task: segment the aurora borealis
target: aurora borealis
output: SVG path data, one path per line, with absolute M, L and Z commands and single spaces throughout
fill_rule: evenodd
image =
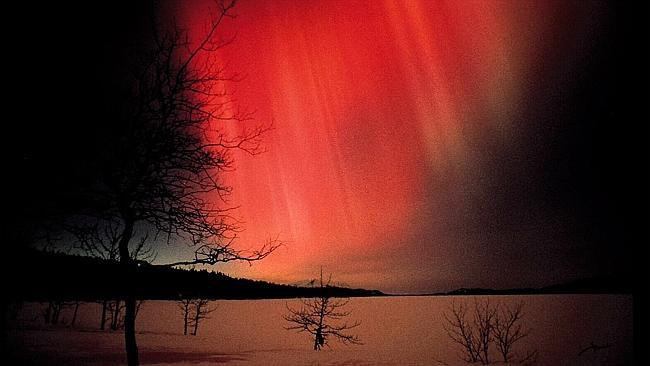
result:
M 174 363 L 311 364 L 454 364 L 459 362 L 565 364 L 642 364 L 647 358 L 650 249 L 650 2 L 623 2 L 616 0 L 116 0 L 76 2 L 17 2 L 8 7 L 4 38 L 3 200 L 3 319 L 0 325 L 4 363 L 37 365 Z M 363 344 L 313 352 L 334 331 L 351 331 Z M 286 314 L 298 315 L 319 326 L 308 343 Z M 315 318 L 302 298 L 326 308 Z M 197 337 L 182 334 L 193 321 L 194 333 L 203 318 Z
M 226 204 L 243 223 L 237 246 L 253 249 L 267 238 L 279 236 L 287 245 L 255 265 L 233 264 L 213 268 L 237 276 L 288 283 L 313 279 L 321 266 L 343 284 L 397 293 L 442 291 L 459 287 L 507 287 L 541 286 L 577 278 L 634 272 L 634 235 L 646 222 L 633 212 L 647 200 L 647 183 L 638 174 L 647 169 L 646 129 L 637 113 L 647 100 L 632 88 L 646 88 L 647 59 L 641 56 L 644 27 L 635 8 L 606 1 L 237 1 L 236 16 L 224 23 L 219 35 L 236 39 L 218 54 L 225 68 L 242 79 L 229 85 L 237 105 L 256 113 L 249 125 L 273 123 L 274 129 L 264 137 L 265 153 L 252 157 L 242 153 L 235 156 L 235 170 L 222 177 L 234 188 Z M 32 111 L 36 105 L 42 114 L 20 127 L 28 155 L 43 157 L 31 161 L 17 185 L 26 192 L 14 205 L 36 207 L 50 194 L 46 186 L 70 184 L 64 173 L 92 142 L 94 125 L 111 122 L 100 99 L 109 93 L 124 45 L 138 32 L 148 29 L 150 3 L 119 2 L 78 8 L 50 5 L 35 14 L 35 31 L 48 37 L 48 49 L 24 41 L 11 48 L 24 57 L 25 72 L 39 77 L 39 87 L 24 82 L 16 96 L 37 94 L 22 111 Z M 156 3 L 195 37 L 204 30 L 211 1 L 169 1 Z M 161 263 L 186 258 L 193 250 L 182 245 L 159 245 L 158 259 Z M 45 177 L 49 183 L 43 187 L 36 185 Z
M 593 52 L 600 52 L 611 31 L 607 4 L 498 1 L 412 1 L 338 2 L 251 1 L 238 3 L 238 16 L 222 28 L 224 38 L 236 34 L 236 40 L 222 52 L 223 63 L 244 78 L 231 87 L 238 103 L 256 112 L 257 121 L 274 123 L 265 143 L 269 152 L 256 157 L 238 156 L 237 170 L 226 178 L 234 186 L 231 202 L 246 225 L 239 242 L 246 246 L 277 234 L 288 244 L 262 264 L 226 267 L 237 275 L 283 282 L 307 280 L 322 265 L 346 284 L 400 291 L 420 291 L 466 285 L 493 287 L 538 285 L 610 270 L 610 264 L 584 258 L 580 253 L 598 246 L 599 233 L 593 221 L 603 218 L 590 210 L 590 195 L 574 195 L 569 191 L 600 191 L 583 174 L 591 174 L 589 151 L 573 152 L 573 144 L 592 143 L 588 136 L 572 136 L 596 106 L 575 105 L 574 93 L 582 87 Z M 206 20 L 203 8 L 178 6 L 174 11 L 198 34 Z M 606 65 L 597 70 L 607 78 L 612 71 Z M 564 147 L 570 156 L 558 156 Z

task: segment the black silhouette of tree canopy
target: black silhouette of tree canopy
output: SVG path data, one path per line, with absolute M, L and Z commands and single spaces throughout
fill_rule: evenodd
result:
M 284 329 L 295 330 L 299 332 L 307 332 L 313 337 L 314 343 L 313 350 L 320 350 L 323 346 L 328 345 L 329 340 L 334 339 L 345 344 L 362 344 L 358 336 L 350 333 L 348 331 L 360 325 L 360 322 L 349 323 L 342 321 L 352 313 L 344 309 L 350 300 L 335 299 L 331 297 L 327 291 L 330 286 L 331 280 L 331 275 L 326 284 L 323 281 L 322 269 L 320 277 L 320 284 L 321 296 L 308 299 L 302 299 L 302 306 L 299 310 L 287 306 L 289 314 L 282 316 L 285 320 L 293 324 Z
M 232 261 L 251 262 L 264 259 L 281 244 L 275 239 L 270 239 L 257 249 L 246 251 L 235 247 L 239 224 L 231 215 L 232 208 L 222 206 L 231 188 L 223 182 L 222 173 L 233 169 L 233 151 L 242 151 L 254 155 L 262 152 L 261 139 L 270 126 L 245 127 L 242 123 L 251 119 L 251 115 L 234 104 L 225 84 L 238 79 L 226 73 L 215 53 L 233 40 L 218 38 L 217 32 L 223 21 L 233 15 L 234 0 L 215 0 L 216 10 L 203 36 L 197 40 L 190 40 L 187 32 L 174 23 L 163 27 L 154 20 L 150 35 L 124 48 L 122 71 L 104 97 L 107 110 L 113 120 L 93 130 L 96 156 L 91 156 L 89 166 L 95 166 L 97 178 L 75 194 L 78 205 L 62 226 L 79 230 L 117 230 L 112 237 L 115 241 L 101 251 L 112 253 L 117 249 L 117 257 L 128 276 L 135 276 L 138 255 L 143 253 L 145 241 L 150 240 L 153 246 L 162 241 L 170 244 L 185 242 L 194 248 L 194 258 L 166 265 L 213 264 Z M 128 365 L 138 365 L 138 350 L 135 336 L 136 294 L 132 283 L 125 283 L 124 314 L 125 343 Z

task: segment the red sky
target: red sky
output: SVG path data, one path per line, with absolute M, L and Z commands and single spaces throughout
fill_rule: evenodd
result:
M 515 212 L 517 223 L 486 232 L 482 229 L 493 214 L 511 207 L 490 200 L 511 171 L 500 169 L 512 159 L 526 159 L 521 145 L 531 142 L 522 121 L 549 64 L 572 64 L 565 56 L 581 54 L 589 45 L 590 13 L 574 19 L 540 1 L 241 1 L 236 8 L 237 17 L 223 25 L 222 35 L 237 34 L 236 41 L 220 54 L 228 69 L 246 77 L 231 87 L 238 104 L 256 112 L 254 123 L 274 123 L 274 130 L 265 137 L 266 153 L 258 156 L 236 155 L 236 171 L 225 178 L 234 188 L 229 204 L 240 207 L 237 214 L 245 222 L 239 245 L 250 248 L 277 234 L 288 244 L 262 262 L 252 265 L 229 265 L 220 269 L 238 276 L 290 283 L 315 277 L 321 264 L 337 281 L 356 286 L 399 292 L 441 289 L 469 283 L 508 286 L 507 279 L 493 277 L 491 269 L 504 263 L 493 261 L 520 239 L 544 241 L 552 259 L 536 265 L 554 264 L 562 269 L 563 247 L 554 244 L 565 226 L 548 220 L 565 214 L 554 207 L 524 208 Z M 200 33 L 206 20 L 205 2 L 179 11 L 182 21 L 191 23 L 191 36 Z M 511 251 L 505 256 L 538 255 L 527 246 L 524 252 Z

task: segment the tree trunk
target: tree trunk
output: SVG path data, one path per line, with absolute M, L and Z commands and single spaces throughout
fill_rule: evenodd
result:
M 49 324 L 51 323 L 52 307 L 52 301 L 48 302 L 48 306 L 44 314 L 44 320 L 45 324 Z
M 196 304 L 196 312 L 194 322 L 194 326 L 193 335 L 195 336 L 197 335 L 198 327 L 200 319 L 201 313 L 201 308 L 200 299 Z
M 124 323 L 126 349 L 128 366 L 135 366 L 139 365 L 138 354 L 138 350 L 136 341 L 135 330 L 136 306 L 136 298 L 132 295 L 128 295 L 125 300 L 125 306 L 126 304 Z
M 61 309 L 61 306 L 59 302 L 54 302 L 53 305 L 53 309 L 52 313 L 51 324 L 56 325 L 58 324 L 59 320 L 60 313 Z
M 185 306 L 184 311 L 184 335 L 187 335 L 188 328 L 188 324 L 189 308 L 188 302 L 187 302 L 183 305 Z
M 111 329 L 113 330 L 117 330 L 119 329 L 119 325 L 120 307 L 121 299 L 120 301 L 119 299 L 115 301 L 114 306 L 111 322 Z
M 71 327 L 74 327 L 77 317 L 78 311 L 80 304 L 81 303 L 77 302 L 75 303 L 75 307 L 73 315 L 71 322 Z
M 100 330 L 105 330 L 106 319 L 108 302 L 107 300 L 104 300 L 102 304 L 102 313 L 101 317 Z
M 138 351 L 135 332 L 135 321 L 137 308 L 136 301 L 136 297 L 131 283 L 127 283 L 125 302 L 124 332 L 125 334 L 125 345 L 127 357 L 127 362 L 128 366 L 139 366 Z M 133 212 L 128 208 L 121 208 L 124 224 L 124 228 L 119 242 L 120 262 L 128 278 L 133 279 L 134 271 L 132 258 L 130 257 L 129 244 L 133 234 L 134 225 Z

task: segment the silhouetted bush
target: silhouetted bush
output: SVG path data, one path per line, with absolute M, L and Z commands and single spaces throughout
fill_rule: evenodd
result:
M 522 323 L 524 303 L 520 302 L 513 305 L 508 305 L 501 303 L 493 304 L 487 299 L 480 301 L 474 297 L 472 308 L 464 303 L 457 304 L 453 303 L 449 311 L 444 313 L 445 321 L 444 327 L 450 339 L 461 346 L 461 360 L 472 363 L 491 364 L 491 358 L 490 346 L 495 345 L 497 351 L 500 355 L 503 363 L 515 362 L 522 364 L 534 363 L 537 357 L 537 350 L 532 350 L 521 356 L 514 352 L 514 345 L 529 334 L 530 330 L 524 328 Z
M 355 335 L 347 332 L 361 324 L 357 322 L 351 324 L 341 321 L 349 316 L 351 312 L 344 309 L 349 301 L 332 298 L 328 289 L 331 282 L 331 275 L 326 284 L 323 281 L 322 271 L 321 270 L 320 283 L 320 295 L 314 298 L 302 299 L 302 307 L 299 309 L 293 309 L 287 305 L 289 314 L 284 316 L 285 320 L 294 324 L 284 329 L 310 333 L 314 340 L 314 350 L 320 350 L 331 339 L 335 339 L 345 344 L 362 344 L 359 338 Z

